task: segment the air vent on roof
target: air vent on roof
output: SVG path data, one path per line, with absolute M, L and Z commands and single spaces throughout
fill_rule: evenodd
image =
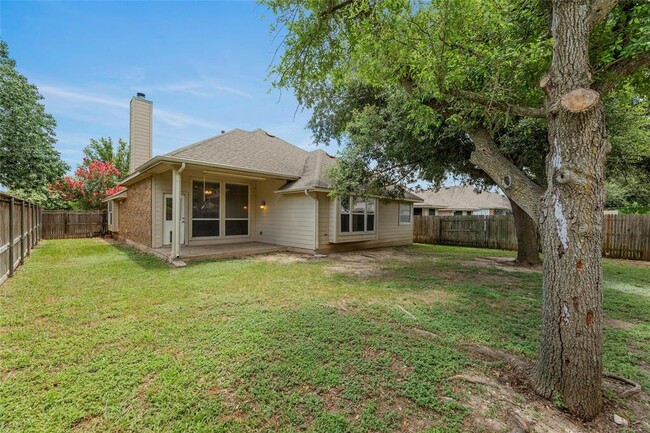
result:
M 226 131 L 225 130 L 221 130 L 221 134 L 224 134 Z
M 267 136 L 272 137 L 270 138 L 275 138 L 275 136 L 267 132 L 265 132 Z

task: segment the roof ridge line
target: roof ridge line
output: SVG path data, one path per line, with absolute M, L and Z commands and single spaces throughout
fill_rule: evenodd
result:
M 246 131 L 239 128 L 234 128 L 230 130 L 204 139 L 173 150 L 170 152 L 163 154 L 163 156 L 173 156 L 177 153 L 186 150 L 190 148 L 204 143 L 210 140 L 228 135 L 233 133 L 237 131 Z

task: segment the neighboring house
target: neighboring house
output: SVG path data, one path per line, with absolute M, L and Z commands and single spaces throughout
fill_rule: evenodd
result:
M 455 186 L 451 187 L 444 187 L 437 191 L 433 190 L 419 192 L 416 194 L 424 200 L 414 205 L 414 215 L 444 216 L 463 215 L 503 215 L 511 213 L 511 207 L 508 199 L 504 196 L 497 193 L 484 191 L 480 193 L 476 193 L 473 186 Z
M 305 252 L 320 252 L 412 244 L 412 204 L 420 199 L 411 193 L 403 200 L 384 201 L 377 198 L 348 197 L 341 199 L 329 198 L 330 185 L 325 173 L 335 162 L 335 158 L 321 150 L 305 151 L 262 130 L 248 131 L 236 129 L 152 158 L 152 103 L 139 94 L 130 101 L 130 120 L 131 172 L 121 184 L 127 187 L 125 191 L 107 198 L 109 228 L 118 239 L 145 250 L 167 248 L 165 255 L 172 260 L 183 256 L 183 248 L 194 246 L 217 246 L 226 244 L 258 242 L 278 245 Z

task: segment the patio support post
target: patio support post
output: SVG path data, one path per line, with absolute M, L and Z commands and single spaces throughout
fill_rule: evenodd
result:
M 181 217 L 182 213 L 181 208 L 181 174 L 185 168 L 185 163 L 183 163 L 179 169 L 173 169 L 172 184 L 172 211 L 173 209 L 172 222 L 173 226 L 172 231 L 172 246 L 171 259 L 174 260 L 180 256 L 181 232 L 181 223 L 182 225 Z

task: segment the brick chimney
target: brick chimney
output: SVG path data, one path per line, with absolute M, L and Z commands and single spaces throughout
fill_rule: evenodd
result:
M 143 164 L 152 158 L 152 119 L 153 103 L 145 98 L 145 93 L 137 93 L 136 96 L 131 98 L 130 105 L 130 131 L 129 135 L 130 153 L 130 159 L 129 174 L 134 172 L 136 168 Z

